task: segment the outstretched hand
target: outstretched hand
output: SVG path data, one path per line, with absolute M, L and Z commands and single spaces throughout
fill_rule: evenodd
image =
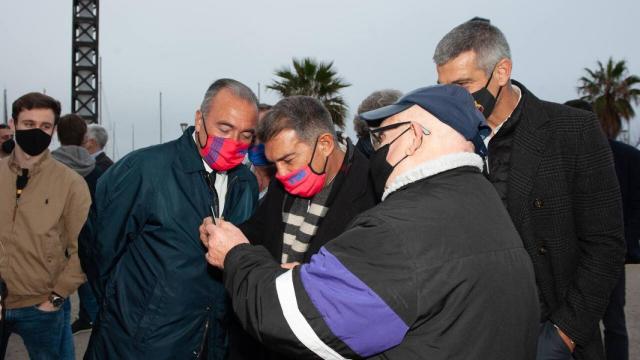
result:
M 207 239 L 206 245 L 208 249 L 206 256 L 208 263 L 218 268 L 223 269 L 226 256 L 229 251 L 236 246 L 242 244 L 249 242 L 240 229 L 231 223 L 220 219 L 217 220 L 217 225 L 212 222 L 204 223 L 208 221 L 206 218 L 200 228 L 204 227 L 204 231 Z M 203 232 L 201 228 L 201 240 Z

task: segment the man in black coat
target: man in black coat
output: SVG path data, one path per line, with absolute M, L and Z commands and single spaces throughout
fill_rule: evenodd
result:
M 277 181 L 272 181 L 265 197 L 255 214 L 239 227 L 252 244 L 264 246 L 276 262 L 281 263 L 283 267 L 291 267 L 297 263 L 305 263 L 329 241 L 342 233 L 355 216 L 375 205 L 376 201 L 369 176 L 368 159 L 358 151 L 351 143 L 341 144 L 336 136 L 330 114 L 318 100 L 303 95 L 284 99 L 275 105 L 259 124 L 257 134 L 261 142 L 265 144 L 265 154 L 275 164 Z M 249 346 L 251 339 L 238 339 L 238 332 L 231 339 L 231 359 L 258 359 L 262 356 L 271 359 L 284 359 L 281 354 L 267 354 L 267 350 L 256 344 Z
M 100 171 L 105 172 L 113 163 L 112 159 L 110 159 L 104 151 L 106 145 L 108 140 L 108 134 L 105 128 L 97 124 L 90 124 L 87 129 L 87 133 L 85 141 L 83 145 L 96 161 L 96 165 Z
M 625 236 L 627 247 L 627 262 L 637 262 L 640 258 L 640 246 L 638 242 L 640 238 L 640 150 L 615 140 L 618 133 L 610 135 L 609 142 L 614 160 L 616 172 L 622 196 Z M 608 360 L 628 360 L 628 336 L 624 311 L 626 287 L 625 272 L 623 271 L 619 280 L 610 297 L 609 303 L 603 317 L 605 348 Z M 578 99 L 565 102 L 565 104 L 572 107 L 593 112 L 593 105 L 583 100 Z
M 566 106 L 539 100 L 521 84 L 511 80 L 512 62 L 508 43 L 501 31 L 486 21 L 469 21 L 451 30 L 438 44 L 434 54 L 439 83 L 462 85 L 473 95 L 492 129 L 492 135 L 488 140 L 488 159 L 485 173 L 503 200 L 533 262 L 536 275 L 541 311 L 538 359 L 605 359 L 598 325 L 607 305 L 610 294 L 623 270 L 624 256 L 623 228 L 620 195 L 610 149 L 595 116 Z
M 278 267 L 264 248 L 250 245 L 240 230 L 225 221 L 207 227 L 208 263 L 224 269 L 225 286 L 231 295 L 235 311 L 244 326 L 268 346 L 300 359 L 357 359 L 362 358 L 396 360 L 429 359 L 508 359 L 529 360 L 535 358 L 539 312 L 532 264 L 507 213 L 490 183 L 482 176 L 483 159 L 473 152 L 485 153 L 480 133 L 485 129 L 483 116 L 475 109 L 472 97 L 460 86 L 443 85 L 419 89 L 408 94 L 397 103 L 360 115 L 374 127 L 371 131 L 374 150 L 370 165 L 375 191 L 381 195 L 381 203 L 356 217 L 342 234 L 325 245 L 306 263 L 287 271 Z

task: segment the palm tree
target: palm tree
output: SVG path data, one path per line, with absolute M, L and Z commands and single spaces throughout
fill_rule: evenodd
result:
M 330 113 L 334 124 L 340 128 L 344 128 L 345 119 L 348 108 L 344 99 L 340 94 L 340 90 L 352 85 L 347 83 L 342 78 L 337 77 L 337 73 L 333 68 L 333 62 L 319 62 L 310 58 L 305 58 L 301 60 L 293 58 L 293 71 L 285 67 L 279 70 L 276 70 L 275 75 L 282 79 L 275 81 L 266 88 L 276 91 L 283 97 L 295 95 L 305 95 L 315 97 L 323 103 Z
M 605 133 L 610 139 L 614 139 L 618 134 L 621 128 L 621 120 L 624 119 L 628 121 L 634 117 L 635 113 L 631 103 L 638 104 L 640 97 L 640 89 L 634 88 L 640 81 L 640 77 L 633 75 L 628 75 L 628 71 L 625 60 L 616 62 L 610 57 L 605 67 L 599 60 L 597 63 L 598 67 L 596 70 L 584 69 L 588 75 L 584 76 L 579 79 L 578 93 L 584 96 L 580 98 L 593 104 L 594 109 L 600 120 Z

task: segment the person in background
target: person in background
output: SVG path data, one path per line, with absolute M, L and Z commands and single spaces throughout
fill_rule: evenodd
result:
M 627 247 L 627 263 L 638 263 L 640 258 L 640 150 L 631 146 L 615 140 L 616 134 L 612 134 L 614 138 L 609 138 L 609 142 L 612 152 L 617 176 L 622 196 L 625 236 Z M 625 304 L 626 282 L 625 272 L 622 272 L 620 279 L 611 294 L 608 305 L 603 317 L 605 349 L 608 360 L 629 360 L 629 343 L 624 310 Z M 565 104 L 572 107 L 590 112 L 594 112 L 591 104 L 583 100 L 569 100 Z
M 87 134 L 86 139 L 83 145 L 95 160 L 97 168 L 104 173 L 113 163 L 112 159 L 110 159 L 104 151 L 106 145 L 108 140 L 108 134 L 105 128 L 97 124 L 90 124 L 87 129 Z
M 7 124 L 0 124 L 0 159 L 7 157 L 11 154 L 15 145 L 12 132 L 10 128 Z
M 503 33 L 487 21 L 472 20 L 455 27 L 440 40 L 433 55 L 439 83 L 462 85 L 474 98 L 492 130 L 487 140 L 488 154 L 485 172 L 508 210 L 534 265 L 541 312 L 537 360 L 568 359 L 605 359 L 599 326 L 611 293 L 624 269 L 624 247 L 621 199 L 610 148 L 595 115 L 539 99 L 522 84 L 511 79 L 513 65 L 509 46 Z
M 95 201 L 95 191 L 98 179 L 102 175 L 102 171 L 97 167 L 96 161 L 83 146 L 85 142 L 87 130 L 87 125 L 85 120 L 77 114 L 68 114 L 61 117 L 57 129 L 58 140 L 62 146 L 50 153 L 57 160 L 68 166 L 84 178 L 88 186 L 93 203 Z M 98 309 L 98 305 L 89 284 L 86 282 L 78 288 L 79 304 L 79 317 L 71 326 L 70 331 L 74 334 L 84 331 L 90 330 L 95 319 Z M 84 241 L 81 237 L 88 236 L 85 231 L 81 231 L 78 242 Z M 70 302 L 65 303 L 65 311 L 70 311 Z M 82 251 L 79 252 L 81 263 L 85 262 Z
M 367 124 L 364 120 L 360 119 L 358 114 L 377 109 L 378 108 L 392 104 L 399 99 L 403 95 L 400 91 L 392 89 L 381 90 L 375 91 L 365 98 L 359 106 L 353 120 L 354 126 L 358 139 L 356 147 L 360 152 L 368 158 L 373 153 L 373 149 L 371 145 L 371 141 L 369 133 L 369 128 Z
M 6 312 L 4 322 L 5 330 L 0 345 L 0 357 L 4 358 L 9 336 L 13 333 L 20 335 L 32 359 L 68 359 L 73 347 L 69 326 L 63 308 L 69 297 L 85 280 L 78 256 L 78 236 L 86 218 L 92 200 L 85 180 L 73 170 L 52 158 L 48 148 L 60 116 L 60 102 L 42 93 L 27 93 L 13 102 L 10 126 L 15 135 L 16 147 L 10 156 L 0 161 L 0 221 L 0 273 L 7 284 Z
M 255 138 L 254 142 L 248 151 L 248 158 L 252 165 L 252 170 L 258 182 L 259 190 L 259 199 L 262 200 L 266 194 L 270 183 L 275 178 L 275 168 L 271 162 L 269 162 L 265 155 L 265 151 L 264 144 L 259 139 Z M 261 123 L 267 113 L 271 110 L 272 106 L 267 104 L 260 103 L 258 106 L 259 113 L 258 118 L 258 124 Z

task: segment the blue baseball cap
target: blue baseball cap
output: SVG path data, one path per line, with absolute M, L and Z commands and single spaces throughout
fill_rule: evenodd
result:
M 467 140 L 474 144 L 476 153 L 484 157 L 487 152 L 484 140 L 491 132 L 482 113 L 477 109 L 474 99 L 469 92 L 459 85 L 436 85 L 417 89 L 408 93 L 399 99 L 393 104 L 357 115 L 373 127 L 379 126 L 382 121 L 407 109 L 414 105 L 418 105 L 433 115 L 439 120 L 456 130 Z

